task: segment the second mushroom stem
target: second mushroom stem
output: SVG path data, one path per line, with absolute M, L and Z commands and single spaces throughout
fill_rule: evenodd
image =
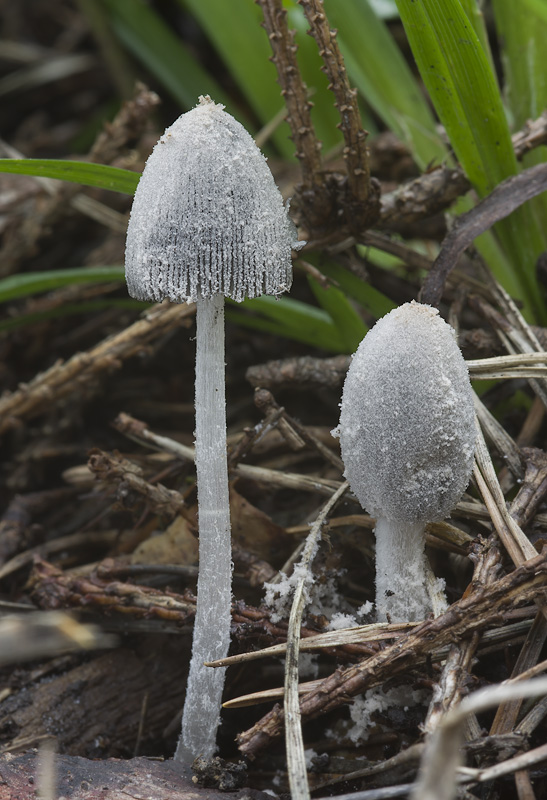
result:
M 225 673 L 225 668 L 213 669 L 204 666 L 204 662 L 225 658 L 230 640 L 232 559 L 226 440 L 224 322 L 224 296 L 216 295 L 211 298 L 196 300 L 196 365 L 195 388 L 196 438 L 195 446 L 198 495 L 199 543 L 199 572 L 192 655 L 182 722 L 182 732 L 175 759 L 189 763 L 199 754 L 209 758 L 215 751 Z
M 396 522 L 380 517 L 376 524 L 376 606 L 379 621 L 416 621 L 424 619 L 432 610 L 427 588 L 424 523 L 415 524 Z

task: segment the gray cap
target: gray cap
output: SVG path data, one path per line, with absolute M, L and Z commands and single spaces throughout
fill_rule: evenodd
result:
M 437 309 L 427 305 L 411 302 L 398 307 L 379 320 L 362 341 L 351 362 L 344 385 L 339 430 L 346 477 L 362 505 L 372 515 L 405 524 L 424 523 L 444 519 L 460 499 L 468 484 L 472 470 L 476 436 L 473 394 L 466 364 L 456 341 L 454 329 L 439 316 Z
M 292 280 L 291 248 L 301 246 L 266 161 L 250 135 L 241 124 L 208 97 L 201 97 L 198 106 L 180 117 L 160 138 L 147 162 L 135 194 L 127 233 L 125 265 L 127 286 L 130 295 L 136 299 L 160 301 L 166 298 L 178 302 L 221 294 L 238 301 L 265 293 L 276 295 L 290 288 Z

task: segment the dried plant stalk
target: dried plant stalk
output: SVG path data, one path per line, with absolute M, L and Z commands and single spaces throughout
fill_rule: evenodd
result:
M 379 195 L 377 186 L 371 185 L 370 179 L 369 156 L 366 144 L 366 133 L 362 128 L 357 100 L 357 91 L 350 86 L 343 58 L 337 42 L 337 31 L 331 28 L 320 0 L 299 0 L 311 28 L 311 32 L 317 43 L 320 55 L 324 63 L 323 68 L 330 80 L 329 88 L 334 92 L 336 106 L 340 115 L 341 121 L 339 126 L 344 137 L 345 146 L 343 152 L 347 175 L 347 194 L 344 201 L 347 205 L 346 215 L 351 230 L 360 231 L 367 227 L 377 215 Z
M 299 699 L 299 664 L 300 630 L 305 601 L 307 584 L 312 580 L 311 565 L 319 543 L 323 526 L 335 506 L 349 488 L 349 484 L 345 482 L 333 495 L 325 505 L 314 522 L 306 541 L 299 567 L 302 571 L 294 595 L 290 616 L 287 637 L 286 652 L 284 698 L 285 717 L 287 721 L 285 729 L 286 757 L 291 795 L 294 800 L 307 800 L 310 796 L 308 783 L 301 723 Z

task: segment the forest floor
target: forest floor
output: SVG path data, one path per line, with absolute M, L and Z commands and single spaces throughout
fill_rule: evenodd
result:
M 196 782 L 173 767 L 190 654 L 197 568 L 196 497 L 194 463 L 194 306 L 162 304 L 144 309 L 128 303 L 125 285 L 119 282 L 79 283 L 4 304 L 0 337 L 0 723 L 0 798 L 45 798 L 210 797 L 222 788 L 250 798 L 264 791 L 288 792 L 282 718 L 272 703 L 282 703 L 289 604 L 265 602 L 264 582 L 279 581 L 281 568 L 290 572 L 313 521 L 344 479 L 338 446 L 330 431 L 338 425 L 340 394 L 349 358 L 227 322 L 227 403 L 234 558 L 233 656 L 278 644 L 278 652 L 260 660 L 238 660 L 228 669 L 219 750 L 223 760 L 196 770 Z M 547 563 L 541 554 L 547 520 L 542 500 L 547 490 L 544 409 L 522 376 L 494 384 L 481 398 L 498 416 L 496 467 L 513 519 L 527 531 L 526 547 L 504 518 L 492 534 L 491 514 L 499 507 L 495 481 L 486 480 L 492 501 L 489 509 L 473 485 L 448 522 L 428 527 L 428 551 L 435 573 L 445 578 L 452 612 L 419 625 L 375 626 L 368 610 L 374 599 L 374 522 L 348 492 L 323 526 L 323 541 L 314 563 L 314 600 L 303 615 L 302 640 L 332 631 L 331 639 L 314 639 L 314 654 L 301 657 L 301 681 L 326 681 L 323 699 L 309 699 L 303 726 L 311 789 L 322 796 L 360 790 L 379 800 L 386 786 L 396 786 L 405 797 L 423 755 L 423 729 L 433 730 L 444 710 L 475 689 L 496 684 L 518 673 L 539 674 L 547 629 L 543 613 Z M 81 15 L 70 3 L 33 1 L 5 10 L 6 39 L 84 59 L 56 80 L 3 84 L 18 61 L 2 61 L 2 156 L 82 158 L 138 170 L 175 111 L 142 86 L 105 128 L 100 120 L 114 100 L 104 64 Z M 67 268 L 122 264 L 130 198 L 110 192 L 4 173 L 0 178 L 0 277 Z M 545 748 L 547 702 L 506 704 L 468 720 L 465 749 L 474 770 L 468 797 L 511 798 L 533 783 L 537 797 L 547 796 L 546 754 L 524 758 Z M 465 358 L 500 355 L 495 323 L 516 324 L 501 308 L 494 319 L 484 295 L 472 301 L 452 283 L 444 310 L 459 316 Z M 371 147 L 379 178 L 390 188 L 415 173 L 404 149 L 387 137 Z M 381 274 L 363 258 L 353 270 L 370 273 L 395 304 L 417 297 L 420 258 L 400 276 Z M 414 225 L 414 236 L 442 240 L 446 230 L 442 213 Z M 296 271 L 293 297 L 312 302 L 304 270 Z M 352 638 L 341 627 L 343 614 L 369 629 Z M 386 179 L 381 156 L 388 148 L 396 168 Z M 287 189 L 298 176 L 295 169 L 276 177 Z

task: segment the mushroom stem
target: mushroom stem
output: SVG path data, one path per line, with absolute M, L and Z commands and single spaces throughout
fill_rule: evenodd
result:
M 195 446 L 198 495 L 199 543 L 199 571 L 192 654 L 182 721 L 182 732 L 174 760 L 191 763 L 198 754 L 210 758 L 216 750 L 216 734 L 220 719 L 221 698 L 224 684 L 225 668 L 213 669 L 204 666 L 204 662 L 225 658 L 230 643 L 232 562 L 226 439 L 224 324 L 224 296 L 219 294 L 209 298 L 198 298 L 196 305 L 196 365 L 195 388 L 196 437 Z
M 378 621 L 387 621 L 388 614 L 391 622 L 422 620 L 433 610 L 427 587 L 425 544 L 425 526 L 422 522 L 412 524 L 393 521 L 381 516 L 376 523 L 376 604 Z

